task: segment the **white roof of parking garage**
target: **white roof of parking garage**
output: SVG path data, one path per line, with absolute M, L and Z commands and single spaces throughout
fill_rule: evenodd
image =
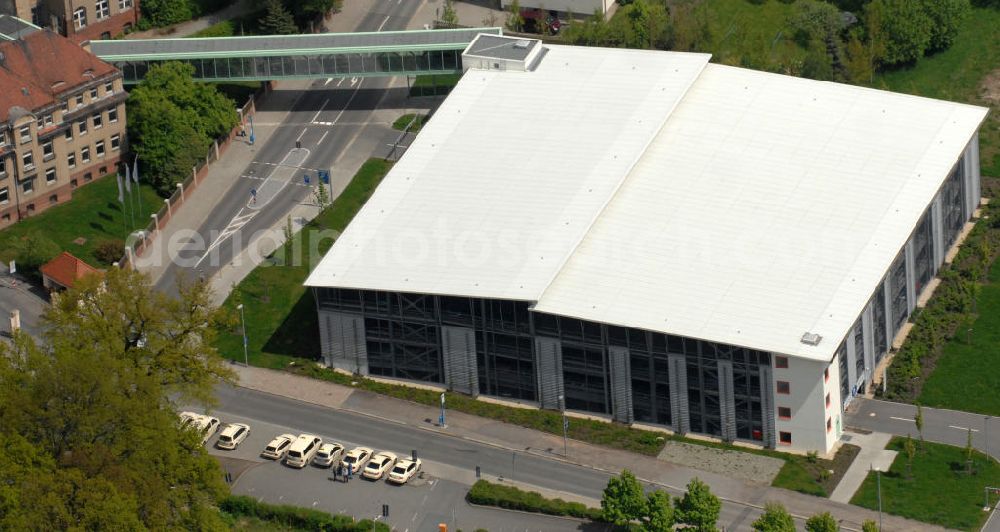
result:
M 819 359 L 829 360 L 984 118 L 984 108 L 709 64 L 705 55 L 550 46 L 535 72 L 469 71 L 308 280 L 307 285 L 434 293 L 536 301 L 540 311 Z M 806 331 L 825 338 L 815 347 L 799 341 Z

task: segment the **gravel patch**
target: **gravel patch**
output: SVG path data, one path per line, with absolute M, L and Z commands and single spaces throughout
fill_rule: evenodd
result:
M 667 440 L 664 448 L 658 456 L 660 460 L 751 482 L 770 485 L 784 464 L 783 460 L 766 456 L 732 450 L 727 450 L 687 443 Z

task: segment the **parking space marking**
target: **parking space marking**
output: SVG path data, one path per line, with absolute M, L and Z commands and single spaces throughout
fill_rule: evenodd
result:
M 329 102 L 329 98 L 327 98 L 320 107 L 320 108 L 315 114 L 310 121 L 311 122 L 315 122 L 318 117 L 322 112 L 326 106 Z
M 892 416 L 890 416 L 890 419 L 907 422 L 914 422 L 914 419 L 908 418 L 904 418 Z
M 963 431 L 979 432 L 977 429 L 971 429 L 967 427 L 963 427 L 951 425 L 949 425 L 949 428 L 951 428 Z

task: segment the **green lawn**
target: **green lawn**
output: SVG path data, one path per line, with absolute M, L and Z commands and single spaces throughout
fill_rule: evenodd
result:
M 973 8 L 971 15 L 966 19 L 952 47 L 933 56 L 923 58 L 913 67 L 885 73 L 876 77 L 876 87 L 924 96 L 971 103 L 984 106 L 989 104 L 980 98 L 980 84 L 987 74 L 1000 68 L 1000 8 Z M 1000 177 L 1000 105 L 993 104 L 991 113 L 980 132 L 982 171 L 985 175 Z
M 461 72 L 456 74 L 434 75 L 423 75 L 415 77 L 410 86 L 410 96 L 426 96 L 443 95 L 448 94 L 461 78 Z
M 413 133 L 419 132 L 423 125 L 428 115 L 419 115 L 412 113 L 401 115 L 392 125 L 393 128 L 401 131 L 405 129 L 410 122 L 416 119 L 409 131 Z
M 761 4 L 755 4 L 746 0 L 709 0 L 702 7 L 706 12 L 711 36 L 709 50 L 713 55 L 713 62 L 767 70 L 770 65 L 787 65 L 804 58 L 807 52 L 791 40 L 786 24 L 794 9 L 789 3 L 778 1 L 768 1 Z
M 311 260 L 316 263 L 334 242 L 320 231 L 342 231 L 368 198 L 391 167 L 391 163 L 380 159 L 370 159 L 361 168 L 344 191 L 333 204 L 295 235 L 293 242 L 284 246 L 242 281 L 225 301 L 224 306 L 234 312 L 237 304 L 244 303 L 250 363 L 254 365 L 273 368 L 282 368 L 297 360 L 318 358 L 320 352 L 316 311 L 311 291 L 306 290 L 303 284 L 312 266 L 306 252 L 315 244 L 319 252 Z M 243 348 L 238 325 L 219 333 L 215 345 L 224 358 L 243 360 Z M 289 261 L 291 249 L 296 249 L 300 254 L 298 260 Z
M 977 305 L 978 318 L 972 325 L 973 333 L 969 336 L 964 328 L 946 344 L 934 371 L 924 385 L 919 400 L 925 405 L 1000 416 L 1000 372 L 996 371 L 1000 364 L 1000 261 L 996 261 L 991 268 L 987 283 L 982 286 Z
M 947 445 L 925 442 L 913 461 L 912 478 L 907 478 L 907 460 L 902 451 L 904 439 L 895 437 L 886 448 L 900 451 L 888 472 L 881 475 L 881 490 L 883 511 L 896 515 L 960 530 L 979 530 L 988 515 L 983 509 L 985 486 L 1000 486 L 1000 466 L 996 461 L 988 460 L 981 453 L 975 452 L 973 462 L 973 475 L 967 475 L 963 449 Z M 877 509 L 877 490 L 875 473 L 870 473 L 852 499 L 850 503 L 872 509 Z
M 149 223 L 151 214 L 163 207 L 163 201 L 155 192 L 152 187 L 145 184 L 141 186 L 141 202 L 135 202 L 135 216 L 130 217 L 130 205 L 127 198 L 124 206 L 117 201 L 118 191 L 115 177 L 111 175 L 96 180 L 77 189 L 70 200 L 0 231 L 0 259 L 6 262 L 15 258 L 15 242 L 30 232 L 38 232 L 53 240 L 61 249 L 69 252 L 92 265 L 103 267 L 109 265 L 100 263 L 93 255 L 94 248 L 102 240 L 115 239 L 123 241 L 132 229 L 144 228 Z M 44 189 L 39 188 L 35 200 L 45 199 Z M 79 244 L 72 242 L 79 238 L 85 239 L 85 243 Z M 132 225 L 129 219 L 134 217 L 136 223 Z

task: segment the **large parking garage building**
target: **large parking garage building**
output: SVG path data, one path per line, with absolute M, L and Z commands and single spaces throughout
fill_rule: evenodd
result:
M 872 384 L 873 374 L 980 201 L 978 130 L 987 110 L 971 106 L 711 64 L 705 54 L 546 46 L 538 42 L 482 35 L 464 53 L 465 76 L 306 282 L 316 291 L 323 354 L 328 365 L 360 374 L 442 384 L 456 391 L 593 414 L 772 447 L 831 451 L 841 435 L 843 407 Z

